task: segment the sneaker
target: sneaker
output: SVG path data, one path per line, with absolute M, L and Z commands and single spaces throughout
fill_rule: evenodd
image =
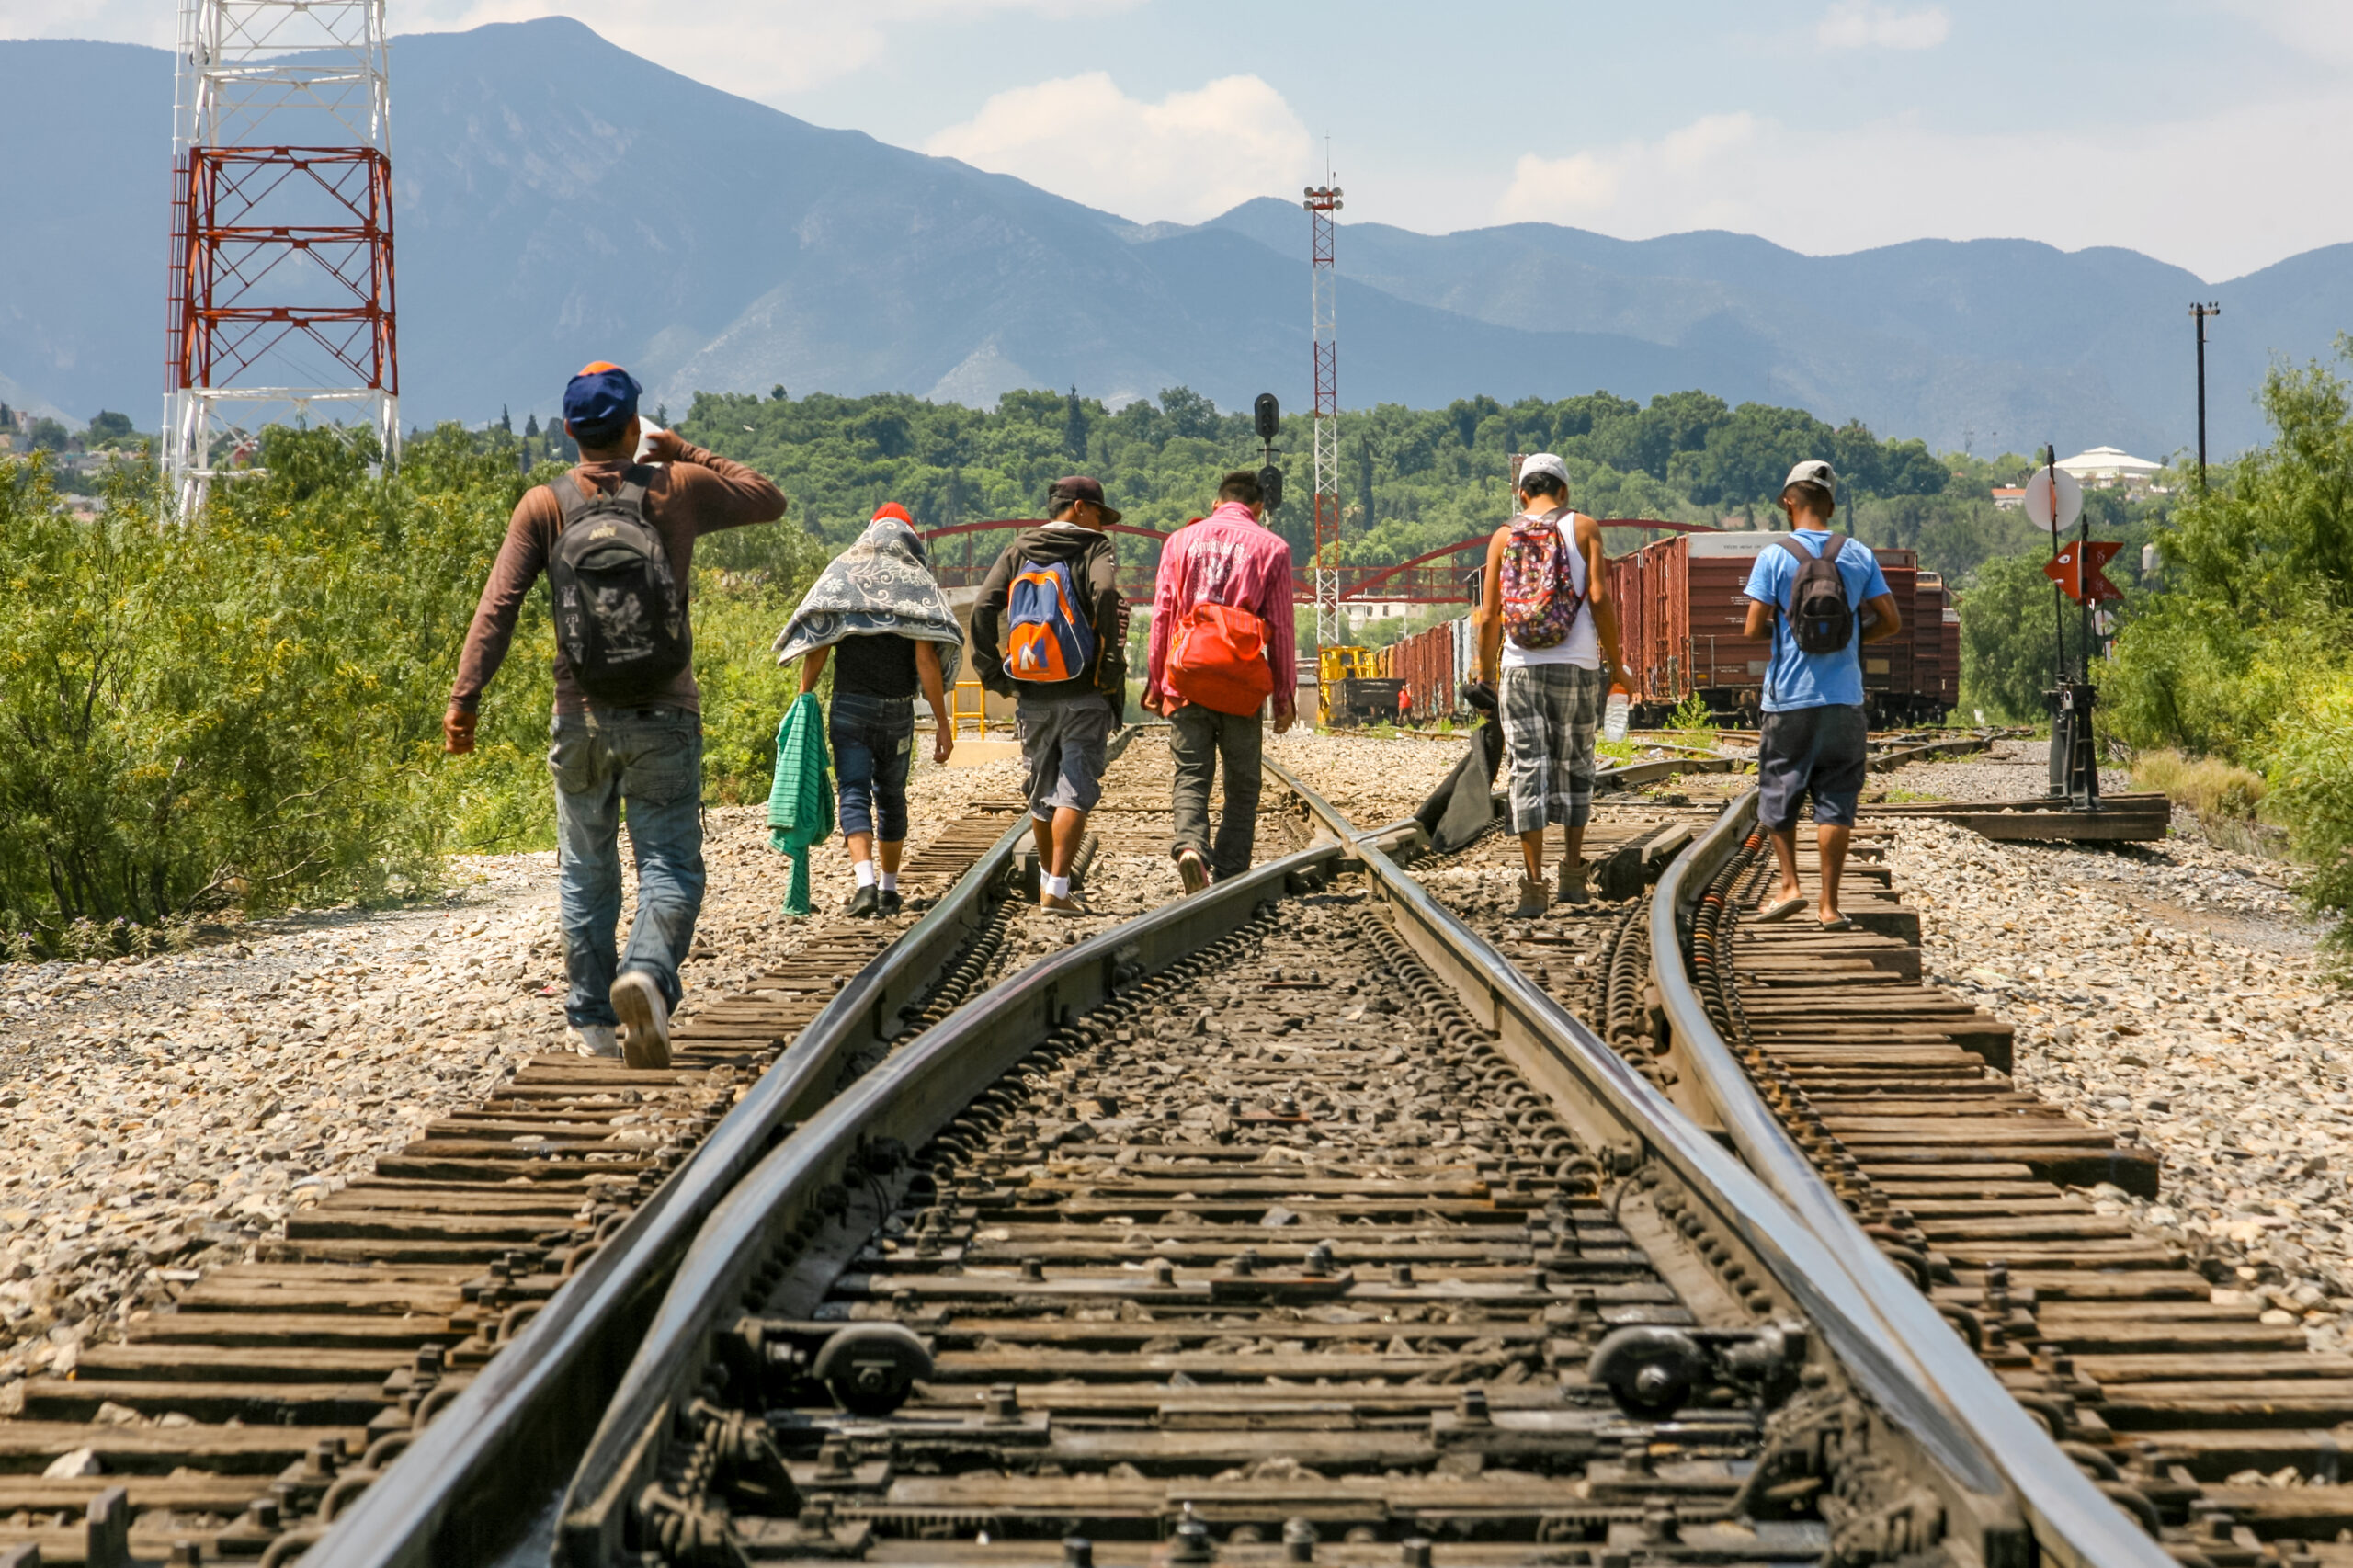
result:
M 623 1054 L 616 1025 L 593 1024 L 580 1028 L 575 1031 L 577 1038 L 576 1049 L 583 1056 L 617 1059 Z
M 852 918 L 867 918 L 876 915 L 879 907 L 879 891 L 875 885 L 869 883 L 857 888 L 847 906 L 847 914 Z
M 637 1069 L 660 1070 L 670 1066 L 668 1006 L 653 979 L 642 971 L 633 971 L 621 974 L 614 983 L 608 994 L 624 1029 L 624 1054 L 628 1066 Z
M 1091 912 L 1074 897 L 1059 897 L 1050 894 L 1043 894 L 1039 904 L 1044 913 L 1065 917 L 1077 917 L 1090 915 Z
M 902 896 L 897 889 L 879 891 L 877 908 L 878 915 L 884 917 L 895 917 L 902 913 L 904 906 Z
M 1209 884 L 1210 878 L 1207 866 L 1201 855 L 1197 849 L 1188 846 L 1178 850 L 1176 858 L 1176 867 L 1185 892 L 1188 896 L 1201 892 Z
M 1560 868 L 1557 896 L 1560 903 L 1583 905 L 1590 901 L 1591 895 L 1587 886 L 1588 864 L 1580 862 L 1574 865 L 1564 860 Z
M 1520 901 L 1509 918 L 1523 920 L 1536 919 L 1546 914 L 1550 906 L 1550 891 L 1544 881 L 1524 877 L 1518 880 Z

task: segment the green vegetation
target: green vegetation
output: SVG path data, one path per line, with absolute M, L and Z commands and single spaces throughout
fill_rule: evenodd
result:
M 2274 367 L 2260 395 L 2276 439 L 2217 472 L 2211 491 L 2188 496 L 2157 537 L 2165 563 L 2165 589 L 2135 608 L 2102 675 L 2102 707 L 2112 733 L 2131 744 L 2235 765 L 2263 777 L 2262 814 L 2290 830 L 2296 851 L 2313 867 L 2305 891 L 2316 908 L 2341 913 L 2353 906 L 2353 391 L 2336 370 L 2315 362 L 2302 369 Z M 2334 937 L 2339 953 L 2353 960 L 2353 928 L 2340 925 Z M 2353 361 L 2353 339 L 2338 338 L 2339 356 Z
M 1848 525 L 1869 541 L 1921 549 L 1927 566 L 1957 574 L 2035 537 L 2030 525 L 1993 506 L 1985 485 L 2015 479 L 2027 461 L 1947 462 L 1915 441 L 1881 441 L 1857 422 L 1836 428 L 1800 410 L 1741 404 L 1691 391 L 1655 398 L 1646 406 L 1603 392 L 1557 401 L 1468 399 L 1434 411 L 1391 404 L 1344 416 L 1340 486 L 1349 560 L 1389 564 L 1491 529 L 1508 512 L 1508 455 L 1554 449 L 1571 468 L 1573 504 L 1592 515 L 1713 522 L 1729 513 L 1768 520 L 1781 478 L 1800 457 L 1828 455 L 1849 484 Z M 780 385 L 767 395 L 699 393 L 680 428 L 688 437 L 769 473 L 793 497 L 798 514 L 828 544 L 845 544 L 883 500 L 899 500 L 926 526 L 1038 516 L 1051 481 L 1074 471 L 1096 473 L 1131 522 L 1166 531 L 1208 510 L 1221 473 L 1261 460 L 1246 413 L 1225 413 L 1184 387 L 1112 412 L 1098 400 L 1040 391 L 1006 393 L 993 411 L 893 395 L 790 397 Z M 1310 532 L 1307 419 L 1288 415 L 1281 443 L 1289 498 L 1272 521 L 1303 552 Z M 1129 540 L 1121 547 L 1141 557 L 1149 541 Z
M 1697 691 L 1688 695 L 1666 719 L 1665 727 L 1670 732 L 1712 736 L 1717 729 L 1712 710 Z
M 552 656 L 543 589 L 528 606 L 506 665 L 483 703 L 478 753 L 459 760 L 438 755 L 439 722 L 464 630 L 513 506 L 526 486 L 511 439 L 444 428 L 410 445 L 395 478 L 369 479 L 369 446 L 327 431 L 270 430 L 264 440 L 267 478 L 220 486 L 204 518 L 187 528 L 161 519 L 154 493 L 119 475 L 97 518 L 77 521 L 51 485 L 45 459 L 0 460 L 0 571 L 13 610 L 0 626 L 0 721 L 11 739 L 11 766 L 0 778 L 0 923 L 13 950 L 87 951 L 97 929 L 119 948 L 190 912 L 390 897 L 431 885 L 444 852 L 545 845 L 552 829 L 543 761 Z M 708 789 L 716 801 L 765 797 L 772 728 L 797 678 L 773 666 L 766 648 L 804 585 L 813 548 L 790 525 L 715 536 L 697 559 L 697 666 L 709 712 Z

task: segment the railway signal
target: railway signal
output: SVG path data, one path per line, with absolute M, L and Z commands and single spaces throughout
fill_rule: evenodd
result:
M 2106 564 L 2122 547 L 2113 541 L 2079 541 L 2064 546 L 2044 568 L 2044 573 L 2069 598 L 2079 604 L 2095 604 L 2103 600 L 2120 600 L 2123 595 L 2102 573 Z
M 2100 599 L 2122 597 L 2099 570 L 2120 547 L 2113 542 L 2091 541 L 2080 483 L 2055 466 L 2055 446 L 2046 444 L 2044 466 L 2026 482 L 2026 509 L 2034 519 L 2052 530 L 2052 558 L 2043 570 L 2054 585 L 2054 685 L 2046 694 L 2053 716 L 2049 765 L 2049 794 L 2066 797 L 2074 810 L 2099 811 L 2098 770 L 2092 720 L 2097 689 L 2090 683 L 2091 607 Z M 2063 594 L 2083 607 L 2079 666 L 2072 673 L 2068 665 Z M 2063 545 L 2060 534 L 2071 523 L 2080 524 L 2079 538 Z

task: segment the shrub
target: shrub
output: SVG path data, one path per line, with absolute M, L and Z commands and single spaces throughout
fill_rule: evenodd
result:
M 42 461 L 0 460 L 0 577 L 13 609 L 0 623 L 0 715 L 13 755 L 0 779 L 0 908 L 23 912 L 7 946 L 75 954 L 150 949 L 191 911 L 234 903 L 256 908 L 392 895 L 430 886 L 448 851 L 546 845 L 553 812 L 544 758 L 553 651 L 543 587 L 526 602 L 508 656 L 481 715 L 477 752 L 461 759 L 439 754 L 441 715 L 476 597 L 526 483 L 511 459 L 450 426 L 411 443 L 395 476 L 369 477 L 369 446 L 333 431 L 267 431 L 261 456 L 267 476 L 220 486 L 202 517 L 184 525 L 167 518 L 154 492 L 119 480 L 96 520 L 76 520 L 58 501 Z M 814 548 L 790 524 L 737 548 L 751 562 L 732 574 L 697 562 L 697 671 L 705 691 L 709 790 L 719 800 L 756 799 L 767 791 L 770 738 L 792 674 L 777 670 L 766 650 L 805 584 Z
M 2283 717 L 2268 751 L 2269 812 L 2294 832 L 2298 850 L 2313 869 L 2303 891 L 2315 910 L 2343 912 L 2353 908 L 2353 670 L 2341 666 L 2313 681 L 2293 710 Z M 2353 921 L 2340 921 L 2329 938 L 2342 967 L 2353 968 Z
M 2267 791 L 2263 777 L 2248 769 L 2214 757 L 2189 758 L 2172 749 L 2141 753 L 2132 762 L 2131 772 L 2135 785 L 2165 793 L 2177 804 L 2188 807 L 2203 820 L 2250 819 Z

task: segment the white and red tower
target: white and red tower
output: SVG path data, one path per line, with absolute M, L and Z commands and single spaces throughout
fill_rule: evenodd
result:
M 1336 391 L 1336 335 L 1333 214 L 1342 208 L 1341 192 L 1327 175 L 1326 186 L 1306 188 L 1304 205 L 1311 217 L 1311 298 L 1313 326 L 1313 402 L 1312 445 L 1313 474 L 1313 553 L 1312 573 L 1318 646 L 1335 646 L 1345 639 L 1340 609 L 1339 572 L 1340 506 Z
M 388 76 L 383 0 L 183 0 L 175 119 L 173 225 L 163 457 L 184 517 L 200 508 L 212 479 L 242 472 L 265 424 L 313 422 L 375 433 L 384 462 L 396 461 L 399 437 Z

